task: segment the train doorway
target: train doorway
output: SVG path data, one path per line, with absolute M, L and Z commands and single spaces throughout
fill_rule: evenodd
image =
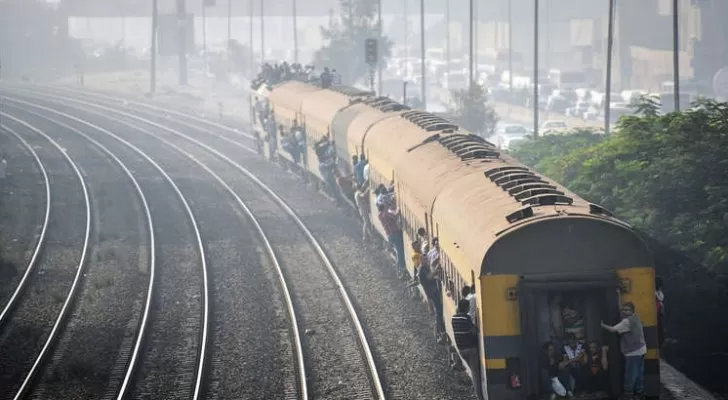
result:
M 553 346 L 555 358 L 561 361 L 566 354 L 573 356 L 585 352 L 583 363 L 574 363 L 573 369 L 568 368 L 560 369 L 559 380 L 567 382 L 563 386 L 571 385 L 574 393 L 574 399 L 591 400 L 614 398 L 620 393 L 622 362 L 617 336 L 601 329 L 601 321 L 616 321 L 619 317 L 619 298 L 614 277 L 594 280 L 531 281 L 524 279 L 519 286 L 518 293 L 521 315 L 522 349 L 524 353 L 522 357 L 522 385 L 527 399 L 547 399 L 553 391 L 546 362 L 550 358 L 545 354 L 549 343 Z M 609 346 L 606 355 L 608 367 L 598 379 L 593 379 L 600 363 L 591 364 L 592 357 L 588 356 L 589 347 L 598 348 L 597 354 L 602 355 L 602 346 Z M 576 338 L 576 351 L 567 346 Z

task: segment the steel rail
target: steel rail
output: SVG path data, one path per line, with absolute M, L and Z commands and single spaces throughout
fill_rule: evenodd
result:
M 65 322 L 70 307 L 78 292 L 77 290 L 85 269 L 90 239 L 91 225 L 91 209 L 90 198 L 85 180 L 82 174 L 73 160 L 67 153 L 65 149 L 43 131 L 30 124 L 4 112 L 0 112 L 0 115 L 19 124 L 45 138 L 54 147 L 60 152 L 72 168 L 80 182 L 83 193 L 86 211 L 86 215 L 85 234 L 80 258 L 75 275 L 67 296 L 56 320 L 41 350 L 24 379 L 14 398 L 16 400 L 22 399 L 30 387 L 33 380 L 40 369 L 42 363 L 56 340 L 61 328 Z
M 335 268 L 318 241 L 308 228 L 289 205 L 269 187 L 248 170 L 236 162 L 210 146 L 179 131 L 127 112 L 66 96 L 50 95 L 45 94 L 45 101 L 55 97 L 57 102 L 61 100 L 66 107 L 69 101 L 90 107 L 124 116 L 150 125 L 195 144 L 220 158 L 245 175 L 271 197 L 289 216 L 303 232 L 310 242 L 326 267 L 336 286 L 346 306 L 353 323 L 370 372 L 373 387 L 379 399 L 386 398 L 370 346 L 362 325 L 351 300 Z M 125 122 L 100 113 L 88 111 L 95 114 L 121 123 Z M 164 142 L 165 140 L 156 135 L 151 135 L 157 139 Z
M 67 124 L 34 111 L 23 109 L 23 111 L 62 127 L 82 137 L 98 148 L 117 163 L 131 182 L 135 189 L 142 205 L 147 223 L 147 227 L 149 235 L 149 246 L 150 250 L 149 259 L 149 281 L 142 313 L 137 331 L 136 339 L 120 390 L 118 400 L 122 400 L 129 386 L 138 359 L 145 335 L 150 314 L 156 280 L 156 245 L 153 220 L 146 197 L 137 180 L 129 168 L 111 151 L 105 146 L 80 130 Z
M 41 109 L 70 119 L 90 127 L 113 138 L 132 150 L 150 163 L 165 179 L 170 185 L 175 192 L 182 203 L 192 226 L 195 236 L 198 249 L 200 253 L 200 257 L 203 279 L 203 288 L 201 296 L 203 302 L 202 313 L 202 331 L 200 335 L 200 347 L 198 353 L 198 365 L 196 369 L 194 386 L 192 398 L 195 400 L 199 399 L 202 388 L 209 330 L 209 283 L 207 267 L 206 255 L 198 223 L 185 196 L 171 177 L 158 163 L 143 151 L 133 144 L 113 133 L 105 129 L 78 118 L 72 116 L 47 107 L 40 106 L 29 102 L 7 98 L 8 101 L 23 104 Z

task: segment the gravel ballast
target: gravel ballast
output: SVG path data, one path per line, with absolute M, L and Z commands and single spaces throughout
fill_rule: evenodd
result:
M 78 268 L 82 253 L 83 240 L 86 232 L 86 207 L 80 183 L 75 173 L 60 152 L 43 137 L 12 121 L 8 120 L 6 124 L 19 133 L 33 146 L 47 169 L 51 190 L 51 215 L 43 250 L 31 277 L 28 282 L 28 286 L 19 301 L 10 321 L 0 336 L 0 398 L 11 396 L 18 388 L 35 360 L 60 312 Z
M 397 398 L 415 398 L 462 399 L 472 395 L 472 389 L 468 378 L 462 373 L 450 371 L 447 350 L 434 342 L 433 331 L 434 319 L 420 302 L 410 300 L 402 282 L 397 279 L 391 266 L 392 262 L 382 252 L 364 247 L 360 241 L 361 230 L 357 220 L 353 216 L 348 216 L 294 176 L 253 155 L 232 146 L 228 143 L 211 135 L 197 134 L 197 138 L 206 142 L 228 156 L 237 160 L 268 184 L 291 205 L 325 247 L 337 268 L 345 284 L 350 290 L 359 309 L 363 324 L 367 327 L 388 395 Z M 159 117 L 152 120 L 167 125 L 188 134 L 196 133 L 182 122 Z M 200 150 L 195 145 L 176 139 L 184 147 L 199 154 Z M 160 135 L 170 135 L 162 131 L 155 130 Z M 230 171 L 234 176 L 238 171 Z
M 253 226 L 230 194 L 207 172 L 194 163 L 156 141 L 139 135 L 125 135 L 128 140 L 137 143 L 167 170 L 187 197 L 199 221 L 206 248 L 208 267 L 212 280 L 212 317 L 209 361 L 206 372 L 207 392 L 205 397 L 211 399 L 234 399 L 259 398 L 264 392 L 269 398 L 296 399 L 295 362 L 289 328 L 289 317 L 283 305 L 278 278 L 261 241 L 257 237 Z
M 149 256 L 147 222 L 142 206 L 129 178 L 118 164 L 104 152 L 81 136 L 63 127 L 29 113 L 13 109 L 13 115 L 32 121 L 34 125 L 48 132 L 53 132 L 59 142 L 74 159 L 87 181 L 93 207 L 92 220 L 92 245 L 88 264 L 78 299 L 58 344 L 34 392 L 34 398 L 51 399 L 102 398 L 115 392 L 120 384 L 141 313 L 149 280 Z
M 0 128 L 0 162 L 4 157 L 7 162 L 6 177 L 0 180 L 0 245 L 3 249 L 0 253 L 0 307 L 4 307 L 18 284 L 30 260 L 39 238 L 44 218 L 46 201 L 44 179 L 32 154 L 14 135 Z

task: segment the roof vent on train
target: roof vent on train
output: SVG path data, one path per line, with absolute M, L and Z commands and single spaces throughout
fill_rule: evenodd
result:
M 370 91 L 364 91 L 358 88 L 344 85 L 334 85 L 329 87 L 329 89 L 344 95 L 352 97 L 364 97 L 375 96 L 375 93 Z
M 387 97 L 372 97 L 364 100 L 362 102 L 370 107 L 375 108 L 384 113 L 391 112 L 395 112 L 405 110 L 410 110 L 410 108 L 405 105 L 399 103 Z
M 527 168 L 519 166 L 508 166 L 490 169 L 484 173 L 489 179 L 523 204 L 533 206 L 563 204 L 573 204 L 573 199 L 567 196 L 555 186 L 550 184 L 534 173 Z
M 452 122 L 445 119 L 423 111 L 416 110 L 412 110 L 401 114 L 402 118 L 406 119 L 415 125 L 429 132 L 449 130 L 453 132 L 459 129 L 458 125 L 457 125 Z
M 614 215 L 612 212 L 599 205 L 593 203 L 589 203 L 589 206 L 590 214 L 601 215 L 609 217 L 613 217 Z
M 522 207 L 522 208 L 512 213 L 505 216 L 506 220 L 510 223 L 514 223 L 523 219 L 525 219 L 533 216 L 534 214 L 533 210 L 531 206 Z
M 494 147 L 490 145 L 481 138 L 475 135 L 465 134 L 452 134 L 440 138 L 439 142 L 454 154 L 461 158 L 464 161 L 476 159 L 489 159 L 498 158 L 500 154 Z

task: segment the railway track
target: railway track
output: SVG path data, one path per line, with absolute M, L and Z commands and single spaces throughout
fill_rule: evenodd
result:
M 335 269 L 320 245 L 308 229 L 288 205 L 269 188 L 232 159 L 199 141 L 171 128 L 135 115 L 103 106 L 79 102 L 85 106 L 84 113 L 100 116 L 94 108 L 106 112 L 104 117 L 126 127 L 125 132 L 135 130 L 158 138 L 164 145 L 177 151 L 212 175 L 231 194 L 241 208 L 246 209 L 269 250 L 270 259 L 279 260 L 281 276 L 286 278 L 295 310 L 289 310 L 289 314 L 296 313 L 298 322 L 307 332 L 301 344 L 305 361 L 299 368 L 299 386 L 309 388 L 313 397 L 337 398 L 385 398 L 384 392 L 365 333 L 350 299 Z M 214 169 L 221 171 L 235 169 L 224 178 L 215 175 Z M 250 181 L 262 189 L 263 194 L 250 192 Z M 287 227 L 291 221 L 298 227 L 293 230 Z M 301 371 L 308 372 L 308 381 L 301 375 Z M 147 137 L 135 139 L 149 144 Z M 261 217 L 260 222 L 255 222 L 255 216 Z M 172 138 L 185 140 L 172 142 Z M 274 240 L 265 239 L 266 234 Z M 240 173 L 247 178 L 240 179 Z M 109 116 L 116 113 L 119 117 Z M 245 201 L 238 196 L 246 197 Z
M 150 208 L 154 210 L 156 217 L 165 223 L 158 225 L 155 233 L 159 240 L 160 251 L 154 256 L 159 258 L 159 280 L 156 296 L 152 297 L 152 284 L 148 289 L 136 335 L 125 335 L 127 345 L 119 349 L 119 356 L 108 376 L 112 383 L 100 393 L 102 398 L 121 398 L 132 393 L 130 383 L 134 380 L 134 388 L 138 393 L 161 391 L 166 395 L 197 398 L 201 392 L 207 334 L 207 290 L 206 267 L 202 242 L 196 222 L 184 197 L 167 173 L 155 162 L 133 146 L 125 146 L 126 142 L 112 140 L 108 147 L 116 146 L 116 153 L 127 153 L 121 158 L 134 159 L 134 173 L 141 175 L 143 170 L 147 173 L 142 180 L 146 191 L 152 194 L 149 198 Z M 159 360 L 173 363 L 176 372 L 186 378 L 181 383 L 175 382 L 171 384 L 153 373 L 132 375 L 140 363 L 143 354 L 146 364 Z M 38 395 L 42 398 L 68 398 L 56 393 L 48 393 L 48 379 L 44 379 Z M 156 312 L 152 315 L 150 332 L 147 332 L 151 302 L 154 301 Z M 161 180 L 169 184 L 169 188 L 159 188 L 156 182 Z M 63 127 L 80 133 L 81 129 L 69 126 L 70 122 Z M 184 239 L 185 233 L 190 237 L 181 241 L 189 244 L 179 245 L 181 234 Z M 119 143 L 126 147 L 125 151 L 119 152 Z M 107 132 L 112 139 L 116 139 L 111 133 Z M 103 337 L 95 340 L 107 341 Z M 187 290 L 179 291 L 185 285 Z M 65 358 L 59 355 L 59 362 Z M 61 122 L 52 120 L 56 125 Z
M 35 153 L 44 177 L 55 194 L 47 189 L 47 197 L 50 205 L 45 212 L 49 217 L 42 228 L 37 249 L 43 249 L 34 254 L 14 293 L 0 315 L 0 357 L 3 361 L 0 374 L 0 398 L 7 399 L 20 398 L 28 391 L 35 377 L 43 368 L 52 348 L 56 344 L 79 290 L 87 261 L 91 231 L 91 206 L 86 181 L 73 160 L 59 144 L 44 132 L 23 121 L 4 114 L 6 125 L 4 129 L 25 143 Z M 29 132 L 23 136 L 19 131 Z
M 88 180 L 95 211 L 93 215 L 93 246 L 80 300 L 45 372 L 38 377 L 33 393 L 33 398 L 70 398 L 79 394 L 87 398 L 109 398 L 121 388 L 128 386 L 134 368 L 126 368 L 135 365 L 148 322 L 156 273 L 155 237 L 150 209 L 144 193 L 129 167 L 104 145 L 83 132 L 60 121 L 11 107 L 10 114 L 55 132 L 69 152 L 84 156 L 76 159 Z

